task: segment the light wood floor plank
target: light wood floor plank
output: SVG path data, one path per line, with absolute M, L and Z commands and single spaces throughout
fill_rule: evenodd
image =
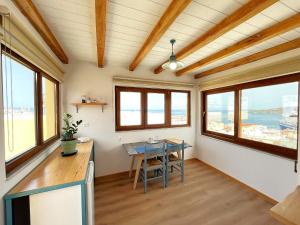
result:
M 132 179 L 128 178 L 128 173 L 124 173 L 98 178 L 95 183 L 95 209 L 96 225 L 155 225 L 159 224 L 166 225 L 269 225 L 280 225 L 269 215 L 269 210 L 273 205 L 260 197 L 253 192 L 242 186 L 237 182 L 218 172 L 197 160 L 190 160 L 186 162 L 185 170 L 186 174 L 184 183 L 180 183 L 180 176 L 172 176 L 168 187 L 163 189 L 160 182 L 156 182 L 150 183 L 146 194 L 143 193 L 143 184 L 139 183 L 136 190 L 132 190 Z

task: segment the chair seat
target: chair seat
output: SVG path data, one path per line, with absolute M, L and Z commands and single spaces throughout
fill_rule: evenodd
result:
M 147 164 L 148 170 L 156 169 L 161 168 L 162 168 L 162 161 L 158 159 L 152 158 L 153 159 L 149 159 L 147 160 Z M 143 162 L 144 164 L 144 161 Z
M 173 154 L 170 154 L 168 157 L 170 162 L 178 161 L 180 159 L 178 157 Z
M 156 159 L 152 158 L 154 159 L 149 159 L 147 160 L 147 164 L 150 166 L 157 165 L 161 165 L 162 163 L 162 161 L 158 159 Z

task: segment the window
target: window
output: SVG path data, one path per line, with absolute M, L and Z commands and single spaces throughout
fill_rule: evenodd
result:
M 234 92 L 227 92 L 223 93 L 208 95 L 207 100 L 207 130 L 210 131 L 221 133 L 229 135 L 234 135 Z
M 190 91 L 182 91 L 159 89 L 127 87 L 115 86 L 116 108 L 116 131 L 141 129 L 160 128 L 166 127 L 189 126 L 190 124 Z
M 7 173 L 11 172 L 20 165 L 42 150 L 46 146 L 59 138 L 58 121 L 58 82 L 44 73 L 36 67 L 9 49 L 2 45 L 1 47 L 2 73 L 2 83 L 4 115 L 5 156 L 6 168 Z
M 240 125 L 241 137 L 242 138 L 294 149 L 297 149 L 298 110 L 298 82 L 289 83 L 248 89 L 241 91 L 241 121 Z
M 36 118 L 35 95 L 34 91 L 35 89 L 35 81 L 36 73 L 32 70 L 12 59 L 5 55 L 2 55 L 2 61 L 4 65 L 2 70 L 3 72 L 3 96 L 5 140 L 5 162 L 9 161 L 36 146 Z M 11 66 L 12 74 L 10 72 L 10 62 Z
M 141 125 L 141 93 L 137 92 L 121 92 L 120 95 L 120 99 L 121 99 L 120 103 L 121 111 L 120 125 L 123 126 L 136 126 Z
M 297 159 L 298 135 L 298 102 L 300 74 L 294 74 L 281 77 L 268 79 L 212 90 L 202 92 L 202 108 L 203 112 L 202 125 L 202 133 L 206 135 L 264 151 L 293 159 Z
M 175 126 L 179 126 L 189 124 L 189 107 L 190 109 L 189 103 L 190 105 L 189 96 L 189 92 L 179 92 L 174 91 L 172 92 L 171 93 L 171 125 Z
M 161 124 L 165 124 L 165 93 L 153 93 L 149 92 L 148 94 L 147 92 L 147 124 L 150 125 Z
M 43 139 L 44 141 L 49 139 L 57 135 L 57 129 L 58 131 L 56 120 L 57 122 L 57 117 L 56 119 L 57 113 L 57 97 L 56 92 L 57 94 L 56 86 L 56 82 L 51 80 L 50 78 L 42 77 L 42 88 L 43 108 Z

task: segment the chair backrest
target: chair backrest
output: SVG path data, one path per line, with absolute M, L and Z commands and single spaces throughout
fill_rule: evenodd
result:
M 168 153 L 175 152 L 183 151 L 184 149 L 184 140 L 181 140 L 183 141 L 179 144 L 171 143 L 167 143 L 166 150 Z
M 165 143 L 161 142 L 160 143 L 150 144 L 149 143 L 145 144 L 145 149 L 144 158 L 147 159 L 153 158 L 157 156 L 165 156 Z

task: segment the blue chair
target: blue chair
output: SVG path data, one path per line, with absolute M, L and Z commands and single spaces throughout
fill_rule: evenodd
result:
M 175 168 L 179 173 L 180 171 L 181 178 L 181 182 L 184 182 L 184 147 L 185 145 L 183 140 L 182 143 L 178 144 L 173 144 L 168 143 L 167 145 L 166 152 L 166 186 L 168 185 L 169 179 L 169 173 L 173 173 Z M 177 156 L 175 155 L 176 153 L 177 155 Z
M 140 175 L 143 181 L 144 185 L 144 191 L 146 194 L 147 190 L 147 185 L 149 181 L 158 179 L 162 179 L 163 184 L 163 188 L 165 188 L 166 184 L 166 172 L 166 168 L 165 147 L 165 143 L 159 143 L 155 144 L 146 144 L 145 147 L 144 159 L 142 165 L 142 167 Z M 149 177 L 149 172 L 153 172 L 153 177 Z

